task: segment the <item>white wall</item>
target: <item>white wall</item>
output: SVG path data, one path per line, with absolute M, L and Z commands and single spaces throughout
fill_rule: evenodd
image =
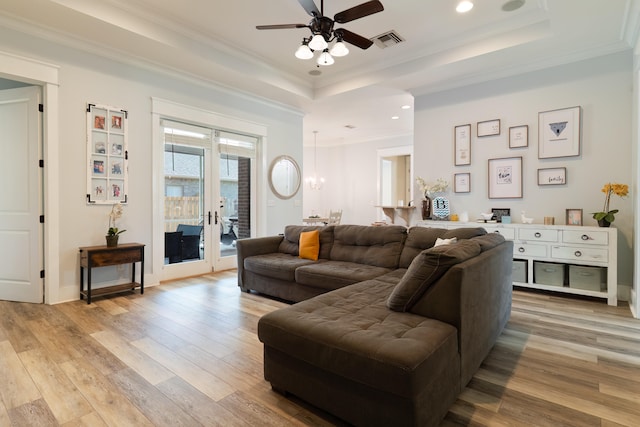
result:
M 45 224 L 59 227 L 60 242 L 59 247 L 60 271 L 59 278 L 47 276 L 47 286 L 58 286 L 58 300 L 51 303 L 78 298 L 79 279 L 78 246 L 103 245 L 110 206 L 88 206 L 85 201 L 86 187 L 86 140 L 85 111 L 87 102 L 121 107 L 129 112 L 129 202 L 119 226 L 128 230 L 121 240 L 147 244 L 145 269 L 147 284 L 156 280 L 150 254 L 154 244 L 151 228 L 152 184 L 150 156 L 151 152 L 151 97 L 157 97 L 263 125 L 268 129 L 267 145 L 263 149 L 258 171 L 259 192 L 263 195 L 253 214 L 261 217 L 260 223 L 269 225 L 257 231 L 258 235 L 274 234 L 281 231 L 285 224 L 298 222 L 302 215 L 301 203 L 294 200 L 282 201 L 271 194 L 265 178 L 268 165 L 276 155 L 286 154 L 302 162 L 302 115 L 295 111 L 282 108 L 253 97 L 200 82 L 191 82 L 179 76 L 173 77 L 150 70 L 103 58 L 4 28 L 0 28 L 0 50 L 44 61 L 59 66 L 59 130 L 60 149 L 59 164 L 47 164 L 47 168 L 58 168 L 58 182 L 48 184 L 59 187 L 60 224 Z M 104 278 L 108 280 L 115 270 L 104 274 Z
M 634 195 L 636 182 L 632 174 L 632 53 L 626 52 L 523 75 L 439 93 L 415 97 L 415 137 L 414 156 L 415 174 L 431 181 L 441 177 L 452 182 L 454 173 L 471 172 L 471 194 L 448 193 L 453 214 L 468 211 L 471 219 L 478 218 L 480 212 L 487 212 L 494 208 L 511 208 L 513 222 L 520 222 L 520 212 L 524 210 L 537 223 L 543 223 L 543 216 L 554 216 L 557 224 L 564 224 L 566 208 L 582 208 L 585 225 L 597 225 L 589 213 L 602 210 L 605 195 L 599 191 L 606 182 L 617 182 L 629 184 Z M 581 156 L 551 159 L 538 159 L 538 112 L 565 108 L 575 106 L 583 107 Z M 488 159 L 523 156 L 523 199 L 488 199 L 487 180 Z M 614 223 L 619 230 L 618 269 L 619 283 L 628 287 L 632 284 L 634 211 L 631 196 L 623 200 L 614 196 L 610 207 L 621 210 Z M 453 162 L 453 126 L 472 123 L 471 165 L 454 167 Z M 567 167 L 567 184 L 559 186 L 537 186 L 537 168 Z M 529 148 L 510 149 L 508 145 L 508 127 L 529 125 Z M 500 136 L 476 138 L 476 122 L 500 118 L 501 130 Z M 414 193 L 418 198 L 419 192 L 414 187 Z
M 317 148 L 317 174 L 325 178 L 326 182 L 321 190 L 311 190 L 308 186 L 304 186 L 303 213 L 305 217 L 315 213 L 322 215 L 328 215 L 330 209 L 343 211 L 341 224 L 355 224 L 368 225 L 377 220 L 382 219 L 381 209 L 374 207 L 378 202 L 378 160 L 377 149 L 412 145 L 413 141 L 411 136 L 370 141 L 354 144 Z M 304 147 L 304 177 L 313 175 L 314 147 Z M 299 218 L 296 223 L 301 223 Z

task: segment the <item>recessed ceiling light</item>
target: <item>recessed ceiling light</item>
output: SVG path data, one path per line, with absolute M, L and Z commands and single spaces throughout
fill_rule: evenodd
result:
M 409 105 L 404 105 L 400 107 L 405 110 L 407 109 L 409 109 L 412 107 Z
M 459 2 L 455 10 L 459 13 L 465 13 L 469 11 L 473 8 L 474 4 L 470 1 L 468 0 L 464 0 L 460 2 Z
M 510 12 L 516 10 L 520 8 L 525 4 L 525 0 L 510 0 L 503 4 L 501 8 L 502 10 L 506 12 Z
M 399 116 L 392 116 L 391 119 L 394 120 L 398 120 L 399 118 Z

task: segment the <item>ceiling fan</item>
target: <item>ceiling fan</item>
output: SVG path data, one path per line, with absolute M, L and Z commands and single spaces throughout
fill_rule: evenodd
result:
M 347 55 L 349 51 L 344 42 L 348 43 L 363 49 L 367 49 L 374 43 L 368 39 L 343 28 L 334 29 L 335 23 L 343 24 L 357 19 L 383 11 L 384 8 L 380 1 L 376 0 L 369 1 L 335 14 L 333 19 L 324 16 L 324 0 L 321 0 L 321 7 L 319 11 L 313 0 L 297 0 L 300 4 L 313 19 L 307 24 L 295 24 L 261 25 L 255 27 L 259 30 L 309 28 L 312 34 L 307 38 L 303 38 L 302 44 L 294 55 L 301 59 L 311 59 L 316 51 L 322 52 L 317 61 L 318 65 L 330 65 L 334 63 L 333 57 L 338 57 Z M 337 41 L 329 51 L 329 43 L 335 40 Z

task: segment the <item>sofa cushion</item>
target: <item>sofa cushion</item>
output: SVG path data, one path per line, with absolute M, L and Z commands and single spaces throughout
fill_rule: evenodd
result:
M 440 237 L 444 239 L 447 239 L 455 237 L 459 240 L 464 239 L 469 239 L 480 236 L 486 235 L 487 233 L 486 229 L 479 227 L 462 227 L 448 230 Z
M 483 252 L 496 246 L 497 246 L 505 241 L 504 236 L 498 233 L 486 233 L 488 234 L 473 238 L 473 240 L 480 244 L 481 250 Z
M 429 287 L 433 284 L 453 265 L 457 264 L 477 255 L 481 252 L 480 244 L 472 240 L 467 239 L 448 245 L 443 245 L 423 251 L 415 258 L 404 276 L 394 289 L 387 301 L 387 306 L 394 311 L 408 311 L 419 300 Z
M 457 348 L 457 329 L 445 323 L 409 313 L 397 313 L 387 309 L 384 302 L 395 285 L 375 280 L 370 280 L 333 291 L 273 312 L 262 317 L 258 324 L 258 336 L 265 345 L 284 352 L 297 359 L 352 381 L 401 396 L 415 397 L 429 380 L 447 366 L 451 366 L 454 373 L 459 372 L 459 356 Z M 457 384 L 459 379 L 455 374 L 447 380 L 447 384 Z
M 330 254 L 330 260 L 343 261 L 391 269 L 397 268 L 400 256 L 406 236 L 406 227 L 394 225 L 379 227 L 356 225 L 339 225 L 334 227 L 334 238 Z
M 296 269 L 295 275 L 295 279 L 298 284 L 305 285 L 328 290 L 334 290 L 351 284 L 378 277 L 391 271 L 391 269 L 363 264 L 339 261 L 328 260 L 324 262 L 305 265 Z
M 414 226 L 409 229 L 407 238 L 403 248 L 399 264 L 399 268 L 408 268 L 415 257 L 424 250 L 433 247 L 438 238 L 445 239 L 450 239 L 455 237 L 458 240 L 471 238 L 487 234 L 486 229 L 479 227 L 466 227 L 451 229 L 450 230 L 434 227 L 428 227 Z
M 272 278 L 295 282 L 295 270 L 303 265 L 314 264 L 314 261 L 302 259 L 297 256 L 281 253 L 268 254 L 252 256 L 244 259 L 244 269 L 247 271 Z
M 320 247 L 319 234 L 319 230 L 309 231 L 300 233 L 299 252 L 299 257 L 305 259 L 309 259 L 314 261 L 318 260 L 319 251 Z
M 277 251 L 295 256 L 299 256 L 299 249 L 300 235 L 302 232 L 318 230 L 320 234 L 320 244 L 319 259 L 328 259 L 333 241 L 333 236 L 334 226 L 312 226 L 288 225 L 285 228 L 282 240 Z
M 415 257 L 424 250 L 434 247 L 436 240 L 444 235 L 448 230 L 440 228 L 415 226 L 410 228 L 402 251 L 399 263 L 399 268 L 408 268 Z

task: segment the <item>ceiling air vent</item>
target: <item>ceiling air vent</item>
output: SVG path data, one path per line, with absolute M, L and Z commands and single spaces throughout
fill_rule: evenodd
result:
M 389 31 L 374 37 L 371 40 L 379 47 L 383 49 L 397 44 L 406 41 L 394 30 Z

